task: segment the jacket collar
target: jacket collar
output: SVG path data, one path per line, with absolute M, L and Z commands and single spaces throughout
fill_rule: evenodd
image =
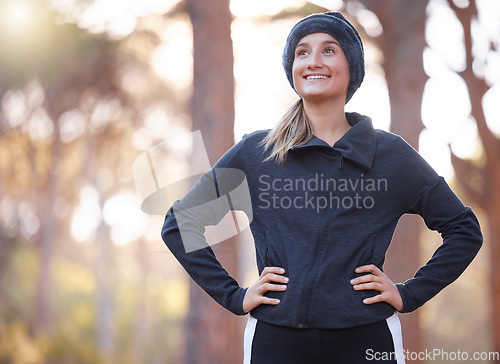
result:
M 308 142 L 302 145 L 296 145 L 289 149 L 294 150 L 311 147 L 323 147 L 330 148 L 340 153 L 342 157 L 356 163 L 366 169 L 370 169 L 372 165 L 375 152 L 376 142 L 376 138 L 375 131 L 372 124 L 371 118 L 357 113 L 346 113 L 346 117 L 351 127 L 332 147 L 327 143 L 314 135 Z

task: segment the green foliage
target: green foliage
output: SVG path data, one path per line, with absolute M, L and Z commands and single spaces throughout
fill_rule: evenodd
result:
M 4 292 L 4 301 L 0 305 L 3 321 L 10 325 L 14 325 L 19 321 L 27 323 L 31 326 L 35 319 L 34 305 L 35 299 L 35 290 L 37 262 L 36 257 L 33 253 L 33 248 L 25 244 L 17 244 L 15 250 L 15 254 L 11 254 L 7 267 L 4 267 L 4 274 L 2 278 L 2 287 Z
M 0 325 L 0 364 L 34 364 L 43 363 L 43 340 L 39 339 L 32 339 L 23 323 L 19 322 L 16 322 L 9 325 Z
M 135 364 L 157 362 L 176 363 L 178 350 L 182 340 L 182 326 L 187 308 L 188 287 L 186 281 L 173 280 L 163 276 L 151 274 L 139 280 L 129 280 L 119 271 L 125 271 L 126 267 L 116 267 L 117 271 L 111 293 L 113 301 L 112 328 L 115 339 L 115 347 L 110 357 L 105 358 L 98 348 L 97 309 L 98 294 L 95 272 L 86 261 L 71 261 L 62 257 L 55 259 L 52 268 L 54 281 L 53 310 L 53 323 L 54 331 L 46 337 L 37 336 L 34 332 L 36 274 L 37 270 L 36 247 L 30 244 L 18 243 L 14 248 L 4 275 L 4 300 L 1 304 L 0 327 L 0 364 L 36 364 L 41 363 L 60 364 L 85 364 L 114 363 Z M 76 244 L 73 248 L 84 252 L 88 247 Z M 132 251 L 136 249 L 133 245 L 122 249 Z

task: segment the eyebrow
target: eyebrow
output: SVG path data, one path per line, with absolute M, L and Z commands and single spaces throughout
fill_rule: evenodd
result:
M 334 44 L 340 47 L 340 44 L 339 43 L 335 41 L 331 41 L 327 40 L 328 41 L 323 41 L 322 44 Z M 303 43 L 301 43 L 296 46 L 296 49 L 303 46 L 307 46 L 310 44 L 305 42 Z

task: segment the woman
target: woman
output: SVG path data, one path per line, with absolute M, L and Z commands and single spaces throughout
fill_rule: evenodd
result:
M 370 118 L 356 113 L 346 113 L 343 109 L 364 79 L 364 55 L 362 42 L 356 30 L 340 13 L 312 14 L 298 22 L 289 34 L 283 55 L 283 63 L 288 80 L 300 98 L 274 129 L 250 133 L 230 149 L 183 199 L 173 204 L 163 226 L 162 236 L 168 247 L 195 281 L 220 304 L 239 316 L 250 312 L 245 334 L 245 363 L 335 363 L 403 363 L 400 327 L 396 312 L 410 312 L 418 308 L 458 277 L 472 261 L 483 243 L 478 221 L 470 208 L 464 206 L 441 177 L 399 136 L 373 128 Z M 231 171 L 242 171 L 248 186 L 251 208 L 251 228 L 255 243 L 259 279 L 251 287 L 243 288 L 221 267 L 203 235 L 204 227 L 219 222 L 229 209 L 238 210 L 237 204 L 218 204 L 215 208 L 209 202 L 228 195 L 240 181 Z M 397 221 L 405 213 L 420 214 L 428 227 L 441 233 L 444 241 L 426 265 L 405 283 L 395 284 L 381 270 Z M 197 211 L 193 206 L 202 204 L 205 208 Z M 187 249 L 185 244 L 193 244 L 197 249 Z

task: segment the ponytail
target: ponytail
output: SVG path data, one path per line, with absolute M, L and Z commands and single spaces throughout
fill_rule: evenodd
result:
M 292 105 L 282 118 L 280 122 L 273 128 L 259 144 L 260 146 L 264 146 L 264 150 L 267 151 L 271 148 L 271 154 L 263 161 L 275 160 L 281 165 L 284 163 L 287 153 L 292 146 L 305 144 L 313 137 L 313 128 L 305 113 L 302 99 L 299 99 L 296 103 Z

